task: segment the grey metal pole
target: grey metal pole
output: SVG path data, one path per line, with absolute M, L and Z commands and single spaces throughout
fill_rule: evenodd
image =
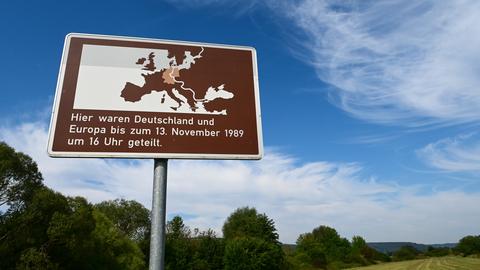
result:
M 165 246 L 165 231 L 166 209 L 166 198 L 167 176 L 167 171 L 168 159 L 154 159 L 154 170 L 153 193 L 152 204 L 151 227 L 150 252 L 149 270 L 164 270 Z

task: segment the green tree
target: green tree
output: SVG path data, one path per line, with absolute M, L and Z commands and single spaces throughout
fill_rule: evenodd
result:
M 300 235 L 297 241 L 296 257 L 303 262 L 305 262 L 317 268 L 325 268 L 327 265 L 327 259 L 325 253 L 325 249 L 322 244 L 317 241 L 311 233 L 309 233 Z
M 259 214 L 255 208 L 244 207 L 236 210 L 228 217 L 222 229 L 226 244 L 224 261 L 225 269 L 282 269 L 286 267 L 286 262 L 283 251 L 281 247 L 273 220 L 268 218 L 265 214 Z
M 347 258 L 347 261 L 354 263 L 356 263 L 364 266 L 370 264 L 369 260 L 366 258 L 369 254 L 370 248 L 367 244 L 365 240 L 360 236 L 355 236 L 352 238 L 351 247 L 351 251 Z
M 456 247 L 456 250 L 463 254 L 465 256 L 473 254 L 480 253 L 480 235 L 478 236 L 473 236 L 469 235 L 471 236 L 466 236 L 461 239 Z
M 51 220 L 55 213 L 63 213 L 68 211 L 67 198 L 46 188 L 42 188 L 37 190 L 25 210 L 12 212 L 8 216 L 4 218 L 0 227 L 0 235 L 2 235 L 0 243 L 0 269 L 10 269 L 14 268 L 21 255 L 31 249 L 29 252 L 32 258 L 34 253 L 39 254 L 43 253 L 48 261 L 50 256 L 47 249 L 48 237 L 47 230 Z
M 191 230 L 184 224 L 183 219 L 179 216 L 175 216 L 172 220 L 167 223 L 166 230 L 166 245 L 165 268 L 168 270 L 178 270 L 183 269 L 187 270 L 193 268 L 193 258 L 194 252 L 191 240 Z
M 53 215 L 47 230 L 48 235 L 49 253 L 56 263 L 67 269 L 98 269 L 102 268 L 115 269 L 142 269 L 144 266 L 143 254 L 135 243 L 114 227 L 113 223 L 104 215 L 96 210 L 83 198 L 79 197 L 68 198 L 68 204 L 69 210 L 63 213 L 58 212 Z
M 137 242 L 139 242 L 148 238 L 151 223 L 150 220 L 150 212 L 141 204 L 133 200 L 117 199 L 116 200 L 106 201 L 96 204 L 94 207 L 108 217 L 118 229 L 131 239 Z
M 145 262 L 144 255 L 138 246 L 122 232 L 115 227 L 111 220 L 107 218 L 104 214 L 94 209 L 93 214 L 96 224 L 95 230 L 93 232 L 93 239 L 94 237 L 98 249 L 105 252 L 107 256 L 111 256 L 114 261 L 115 269 L 130 269 L 128 270 L 144 269 L 146 264 Z
M 278 235 L 273 220 L 268 218 L 265 214 L 259 214 L 255 208 L 244 207 L 236 210 L 229 216 L 224 224 L 222 229 L 224 238 L 227 240 L 243 237 L 252 237 L 262 239 L 271 243 L 278 243 Z
M 135 243 L 122 234 L 103 214 L 94 210 L 92 206 L 82 197 L 68 198 L 47 188 L 41 188 L 36 192 L 31 201 L 25 209 L 8 216 L 0 230 L 8 232 L 4 240 L 0 242 L 0 269 L 11 269 L 15 268 L 26 269 L 141 269 L 145 266 L 143 255 Z
M 172 239 L 187 238 L 191 237 L 191 231 L 189 227 L 184 224 L 183 219 L 179 216 L 175 216 L 171 221 L 167 222 L 166 228 L 167 240 L 168 238 Z
M 92 213 L 93 209 L 84 198 L 77 197 L 75 198 L 64 198 L 65 202 L 64 206 L 66 209 L 62 211 L 55 211 L 46 225 L 47 238 L 43 244 L 48 247 L 47 251 L 52 260 L 61 266 L 70 269 L 91 269 L 95 267 L 106 265 L 113 265 L 113 258 L 111 263 L 109 257 L 105 258 L 102 253 L 97 250 L 92 234 L 96 227 L 96 223 Z M 63 197 L 60 193 L 55 196 Z M 84 259 L 89 257 L 89 261 Z M 107 261 L 102 262 L 103 258 Z
M 16 151 L 5 143 L 0 141 L 0 206 L 7 205 L 9 208 L 9 213 L 20 209 L 25 206 L 25 204 L 29 202 L 37 189 L 43 186 L 42 182 L 43 180 L 41 173 L 38 170 L 37 164 L 28 156 L 22 153 Z
M 336 261 L 345 262 L 348 254 L 350 254 L 351 249 L 350 242 L 346 239 L 340 237 L 336 230 L 330 227 L 326 226 L 319 226 L 310 233 L 302 234 L 297 240 L 297 247 L 299 251 L 304 252 L 311 255 L 312 260 L 315 260 L 316 258 L 314 254 L 318 254 L 318 256 L 325 256 L 327 263 L 332 263 Z
M 0 269 L 143 269 L 145 265 L 143 255 L 135 243 L 114 227 L 113 223 L 104 215 L 94 209 L 85 199 L 80 197 L 70 198 L 46 188 L 42 183 L 42 177 L 34 161 L 29 157 L 21 153 L 16 152 L 4 143 L 0 143 L 0 205 L 8 205 L 8 211 L 0 216 Z
M 365 265 L 374 264 L 378 261 L 382 261 L 385 262 L 390 260 L 389 256 L 374 249 L 369 246 L 364 239 L 360 236 L 353 236 L 351 244 L 351 252 L 346 260 L 355 264 L 359 264 L 365 266 Z
M 223 258 L 224 257 L 225 243 L 222 238 L 218 238 L 213 230 L 210 229 L 204 232 L 200 232 L 195 234 L 193 243 L 194 243 L 195 254 L 193 259 L 194 261 L 194 270 L 219 270 L 224 269 Z
M 201 232 L 197 229 L 192 233 L 189 227 L 184 224 L 183 220 L 180 216 L 176 216 L 166 224 L 166 247 L 165 268 L 171 270 L 217 270 L 224 269 L 223 258 L 225 247 L 224 240 L 216 237 L 215 233 L 211 229 Z
M 95 209 L 101 212 L 112 221 L 115 227 L 121 232 L 136 243 L 142 251 L 147 261 L 148 261 L 149 257 L 150 233 L 150 228 L 151 224 L 150 217 L 150 211 L 141 204 L 132 200 L 117 199 L 115 200 L 105 201 L 94 205 Z
M 352 248 L 352 252 L 356 252 L 361 253 L 362 249 L 368 247 L 366 241 L 360 236 L 355 236 L 352 238 L 352 242 L 351 244 Z
M 278 269 L 282 269 L 284 266 L 283 252 L 280 246 L 264 240 L 264 239 L 246 236 L 228 240 L 225 250 L 225 255 L 224 259 L 225 265 L 225 270 L 252 270 L 269 269 L 273 270 Z
M 17 270 L 27 270 L 36 269 L 55 270 L 60 269 L 58 264 L 52 263 L 47 255 L 44 250 L 39 250 L 35 248 L 31 248 L 24 250 L 21 255 L 20 260 L 17 264 L 16 267 Z

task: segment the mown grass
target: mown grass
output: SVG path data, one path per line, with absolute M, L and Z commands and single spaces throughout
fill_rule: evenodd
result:
M 450 256 L 446 257 L 432 258 L 425 259 L 397 262 L 387 263 L 364 267 L 350 268 L 351 270 L 355 269 L 362 270 L 480 270 L 480 259 L 472 257 L 463 257 Z

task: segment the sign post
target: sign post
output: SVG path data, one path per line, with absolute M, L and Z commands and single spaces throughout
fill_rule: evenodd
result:
M 256 49 L 249 47 L 164 40 L 84 34 L 70 34 L 66 37 L 59 74 L 49 133 L 48 152 L 51 157 L 134 158 L 154 158 L 154 171 L 150 257 L 150 270 L 164 268 L 167 169 L 167 159 L 260 159 L 263 155 L 263 149 L 256 55 Z
M 150 252 L 149 270 L 164 269 L 165 249 L 165 240 L 166 202 L 167 174 L 168 159 L 154 159 L 154 170 L 153 189 L 152 204 L 151 227 Z

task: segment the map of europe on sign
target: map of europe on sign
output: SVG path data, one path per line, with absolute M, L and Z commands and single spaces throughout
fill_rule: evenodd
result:
M 126 37 L 82 34 L 69 34 L 66 38 L 60 69 L 49 134 L 48 153 L 54 157 L 115 157 L 138 158 L 187 158 L 210 159 L 260 159 L 263 155 L 260 106 L 258 90 L 258 77 L 255 48 L 250 47 Z
M 197 47 L 195 51 L 173 51 L 152 49 L 105 46 L 84 45 L 80 65 L 74 105 L 74 109 L 100 109 L 136 111 L 148 111 L 178 113 L 227 114 L 228 110 L 222 107 L 222 103 L 217 101 L 235 98 L 234 94 L 228 90 L 226 85 L 220 81 L 205 88 L 197 88 L 183 78 L 182 74 L 186 72 L 203 72 L 196 68 L 198 63 L 208 58 L 203 47 Z

